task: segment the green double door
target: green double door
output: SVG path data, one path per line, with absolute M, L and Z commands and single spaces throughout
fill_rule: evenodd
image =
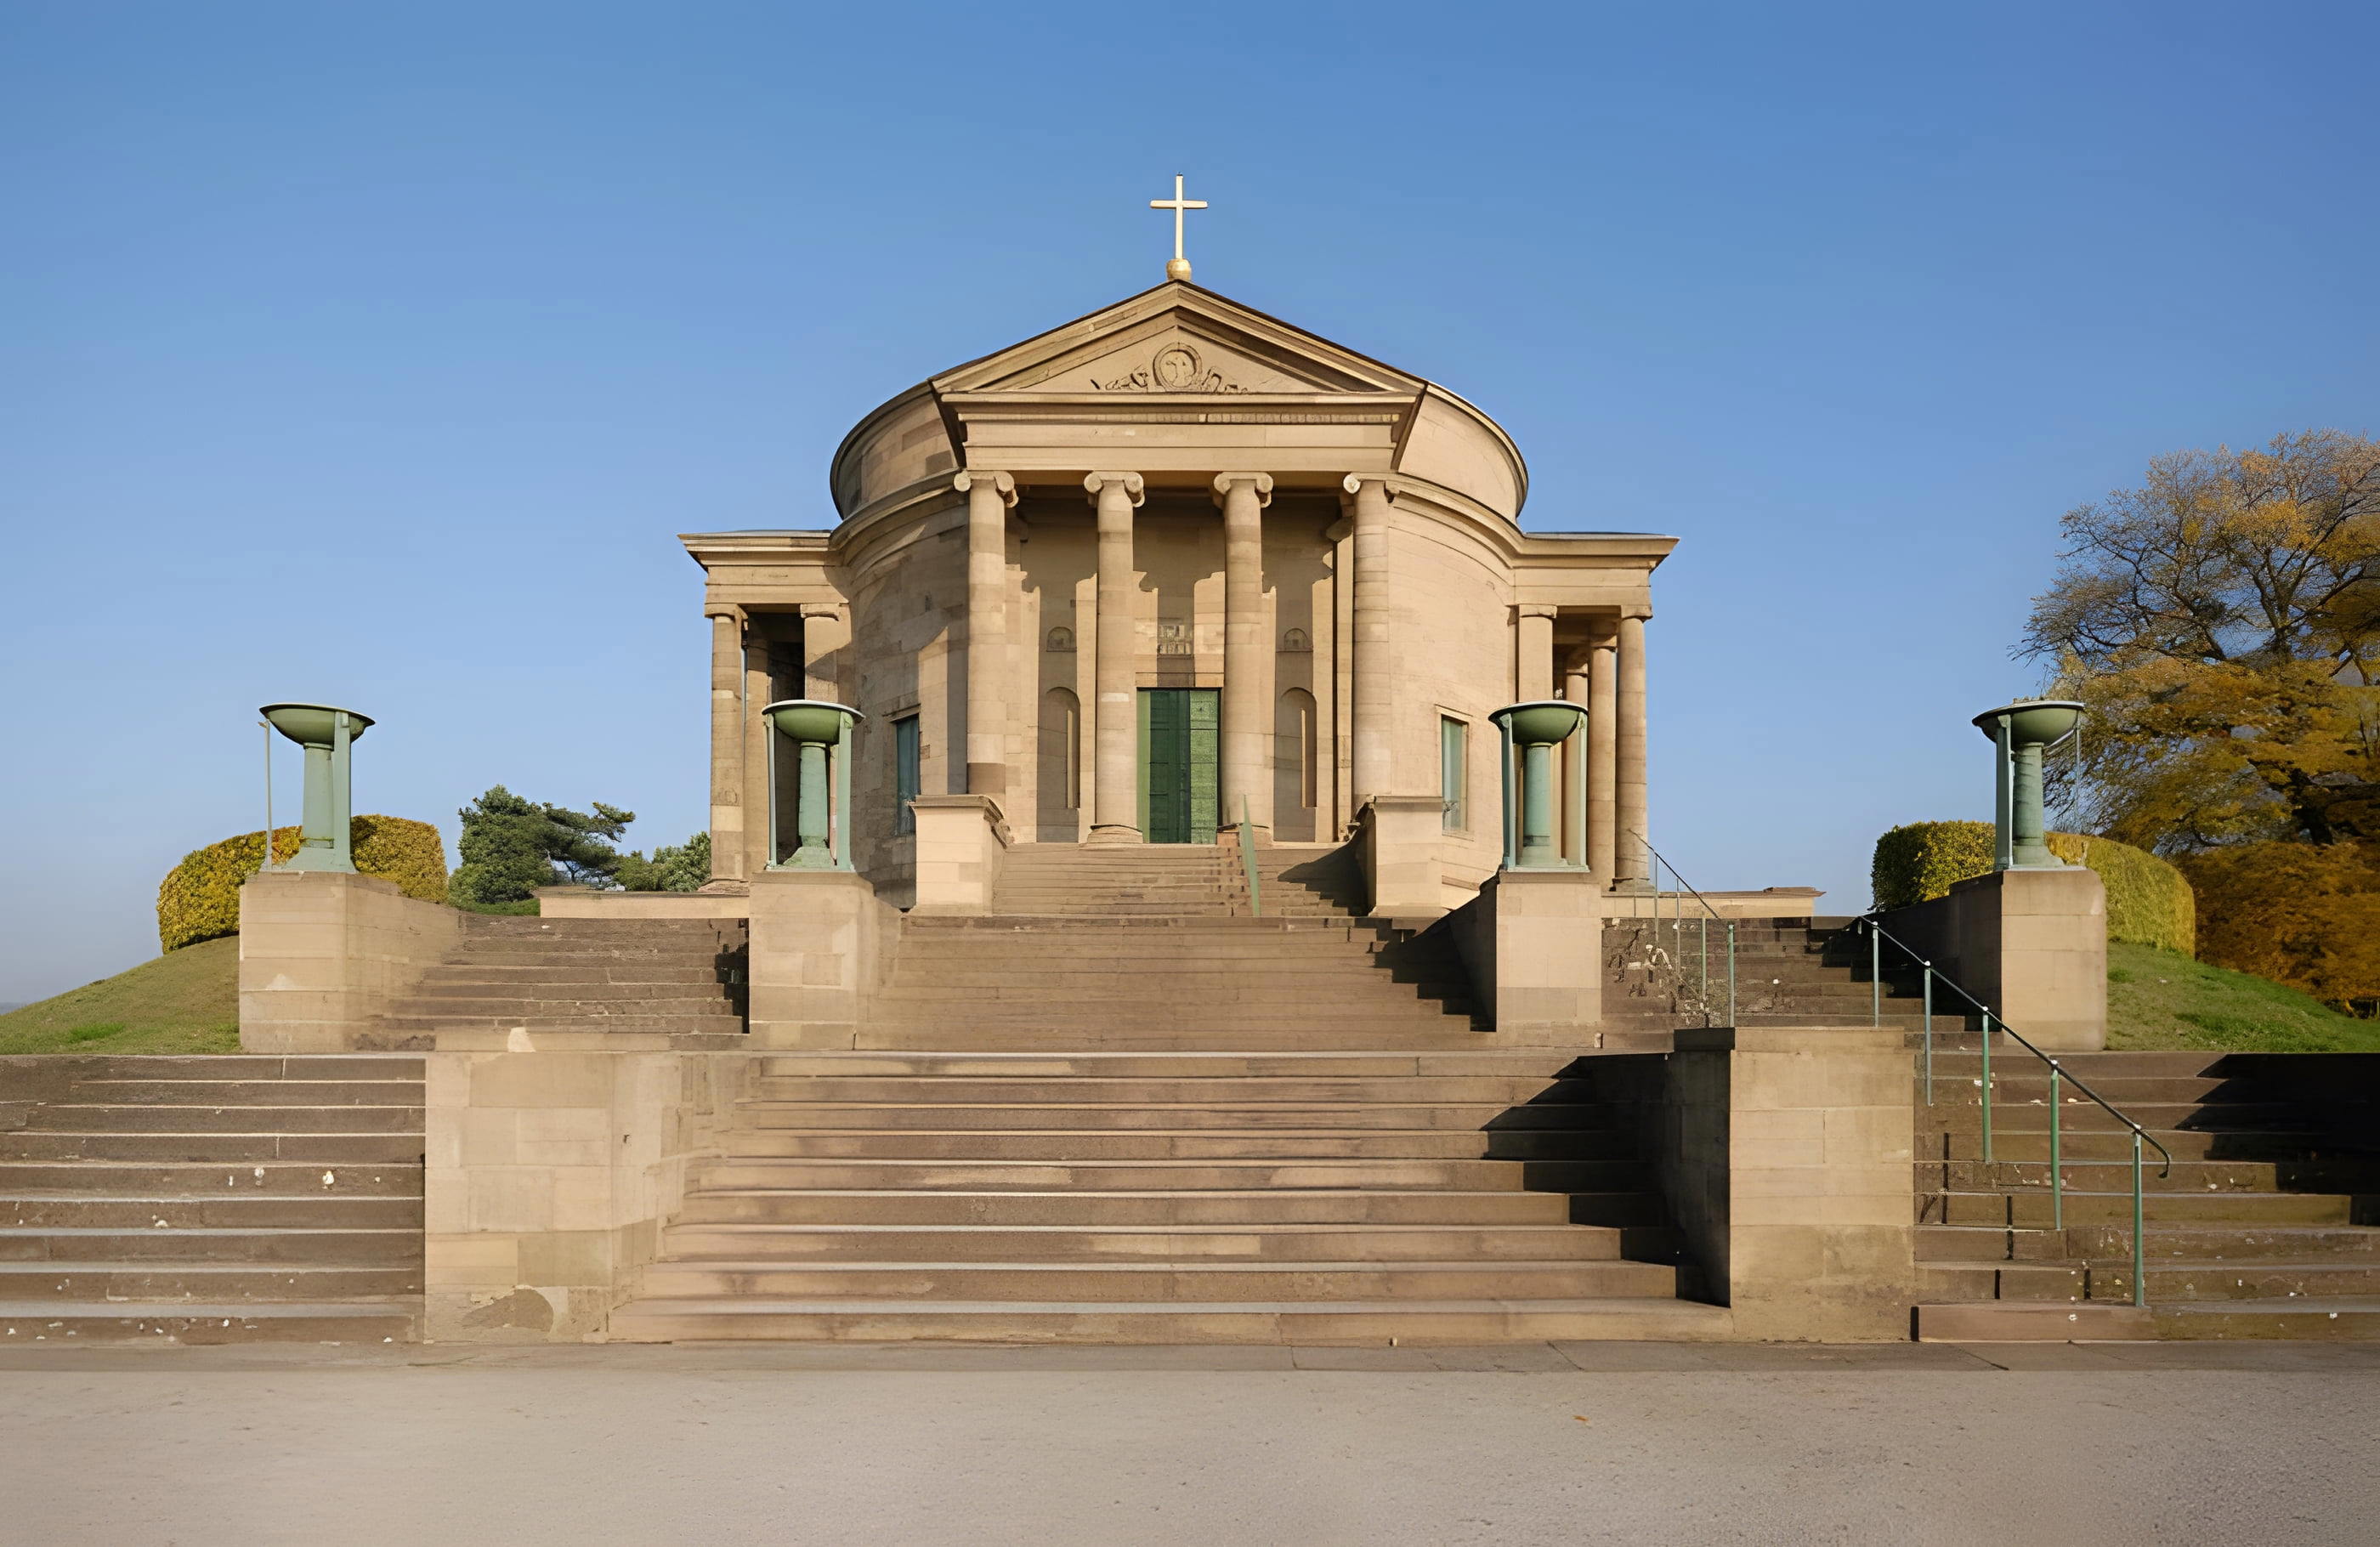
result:
M 1219 824 L 1220 756 L 1220 689 L 1209 688 L 1159 688 L 1139 690 L 1138 747 L 1140 824 L 1147 843 L 1213 843 Z

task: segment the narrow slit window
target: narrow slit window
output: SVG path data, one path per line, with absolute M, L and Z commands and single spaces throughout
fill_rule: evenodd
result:
M 1451 716 L 1441 717 L 1441 792 L 1443 806 L 1442 827 L 1447 832 L 1460 832 L 1468 828 L 1467 768 L 1467 723 Z
M 915 814 L 909 803 L 921 793 L 919 724 L 917 715 L 912 714 L 893 721 L 896 806 L 894 832 L 905 834 L 915 832 Z

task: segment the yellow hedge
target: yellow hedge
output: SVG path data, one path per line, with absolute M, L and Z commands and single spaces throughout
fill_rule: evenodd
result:
M 238 932 L 238 887 L 259 869 L 263 835 L 261 831 L 240 834 L 190 853 L 161 883 L 156 905 L 161 945 L 164 951 Z M 407 895 L 427 901 L 444 902 L 448 879 L 443 843 L 433 824 L 382 815 L 362 815 L 351 819 L 351 853 L 358 872 L 393 880 Z M 297 852 L 300 829 L 294 826 L 273 830 L 274 860 L 286 861 Z
M 2144 850 L 2100 837 L 2056 833 L 2046 834 L 2049 849 L 2062 860 L 2089 867 L 2099 874 L 2106 891 L 2110 939 L 2155 945 L 2189 954 L 2196 948 L 2196 908 L 2190 883 L 2176 867 Z M 1872 865 L 1873 901 L 1878 909 L 1903 907 L 1947 895 L 1953 883 L 1990 871 L 1994 858 L 1994 827 L 1983 822 L 1917 822 L 1894 828 L 1877 840 Z

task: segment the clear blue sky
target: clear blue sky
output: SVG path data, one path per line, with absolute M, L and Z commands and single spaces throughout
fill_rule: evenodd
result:
M 493 782 L 544 799 L 632 806 L 644 847 L 704 822 L 705 634 L 678 530 L 829 524 L 825 460 L 857 415 L 912 382 L 1153 284 L 1171 230 L 1145 203 L 1189 173 L 1200 282 L 1462 392 L 1510 427 L 1535 472 L 1527 525 L 1677 533 L 1652 627 L 1656 839 L 1702 887 L 1818 883 L 1843 912 L 1864 906 L 1868 845 L 1894 822 L 1988 813 L 1987 761 L 1965 718 L 2036 679 L 2007 652 L 2056 558 L 2056 518 L 2171 450 L 2318 424 L 2375 430 L 2379 128 L 2363 81 L 2380 33 L 2370 5 L 941 5 L 10 4 L 0 12 L 0 485 L 8 711 L 0 1001 L 43 996 L 153 955 L 153 886 L 186 850 L 259 822 L 257 703 L 328 699 L 380 717 L 358 754 L 358 808 L 438 820 Z

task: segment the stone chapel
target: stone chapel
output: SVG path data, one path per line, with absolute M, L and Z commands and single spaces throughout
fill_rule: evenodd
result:
M 1180 279 L 919 383 L 865 415 L 832 463 L 832 527 L 688 534 L 712 628 L 710 780 L 715 879 L 742 882 L 786 854 L 790 834 L 770 832 L 762 705 L 794 697 L 836 700 L 860 711 L 848 837 L 856 869 L 898 907 L 919 903 L 917 803 L 966 796 L 990 804 L 1013 845 L 1210 845 L 1245 822 L 1267 845 L 1338 845 L 1367 810 L 1390 813 L 1429 850 L 1374 910 L 1428 916 L 1466 901 L 1500 863 L 1500 751 L 1488 713 L 1508 701 L 1568 697 L 1591 710 L 1561 761 L 1563 848 L 1609 889 L 1647 887 L 1645 637 L 1652 576 L 1675 539 L 1639 533 L 1523 530 L 1528 469 L 1509 434 L 1457 394 Z

